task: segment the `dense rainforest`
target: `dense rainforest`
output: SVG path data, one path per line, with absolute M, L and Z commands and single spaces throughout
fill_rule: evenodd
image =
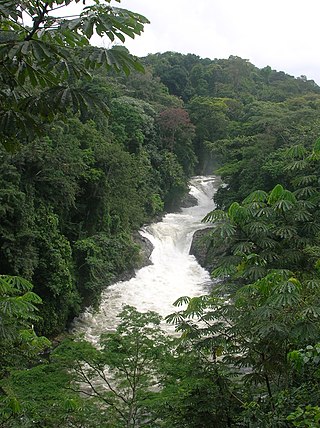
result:
M 139 14 L 98 2 L 85 8 L 79 18 L 54 18 L 54 12 L 71 1 L 26 1 L 0 1 L 0 231 L 0 427 L 114 427 L 197 427 L 318 427 L 320 422 L 319 386 L 320 372 L 320 227 L 319 216 L 320 192 L 320 87 L 305 76 L 296 78 L 267 66 L 260 69 L 243 58 L 211 59 L 171 52 L 135 58 L 124 48 L 116 45 L 108 50 L 89 45 L 93 32 L 122 41 L 140 34 L 148 20 Z M 160 316 L 154 312 L 142 313 L 129 306 L 123 308 L 117 330 L 102 335 L 99 349 L 83 339 L 66 334 L 70 321 L 88 306 L 98 307 L 102 289 L 141 264 L 141 250 L 135 236 L 141 226 L 178 207 L 188 190 L 188 181 L 193 174 L 220 174 L 223 183 L 215 196 L 217 208 L 204 219 L 211 227 L 200 243 L 217 284 L 209 295 L 181 297 L 174 305 L 185 307 L 167 318 L 167 322 L 175 324 L 180 337 L 168 337 L 162 330 Z M 29 15 L 30 24 L 24 25 L 23 14 Z

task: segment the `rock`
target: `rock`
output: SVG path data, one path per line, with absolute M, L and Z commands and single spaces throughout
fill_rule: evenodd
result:
M 182 199 L 179 205 L 181 210 L 181 208 L 187 208 L 192 207 L 198 205 L 198 200 L 193 196 L 189 193 L 182 198 Z
M 199 230 L 194 233 L 189 253 L 192 255 L 194 255 L 198 262 L 201 266 L 208 270 L 211 268 L 210 263 L 208 259 L 209 243 L 209 239 L 210 232 L 212 228 L 207 228 Z
M 207 227 L 209 228 L 199 230 L 194 233 L 189 253 L 192 255 L 194 255 L 200 265 L 210 272 L 215 269 L 218 265 L 221 258 L 227 251 L 227 246 L 216 246 L 212 245 L 212 241 L 210 238 L 210 234 L 213 227 Z
M 150 257 L 154 248 L 153 244 L 146 238 L 141 235 L 138 232 L 134 234 L 134 242 L 139 245 L 140 249 L 139 259 L 140 259 L 138 264 L 135 269 L 140 269 L 145 266 L 152 264 Z
M 121 281 L 128 281 L 136 275 L 136 271 L 148 265 L 152 264 L 150 257 L 154 247 L 152 243 L 146 238 L 139 234 L 139 232 L 135 232 L 133 236 L 134 241 L 140 248 L 138 259 L 138 261 L 133 268 L 127 270 L 119 274 L 114 278 L 113 283 Z

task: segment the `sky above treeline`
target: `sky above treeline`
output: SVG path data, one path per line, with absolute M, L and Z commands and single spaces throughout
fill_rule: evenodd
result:
M 142 14 L 148 18 L 151 23 L 146 25 L 144 34 L 134 40 L 129 40 L 126 44 L 131 53 L 140 57 L 152 53 L 171 51 L 196 54 L 203 58 L 227 58 L 232 55 L 247 59 L 256 66 L 260 68 L 268 65 L 273 69 L 297 76 L 306 75 L 308 79 L 313 79 L 320 86 L 319 20 L 320 12 L 320 0 L 271 0 L 265 1 L 255 0 L 123 0 L 119 3 L 113 1 L 112 6 L 125 8 Z

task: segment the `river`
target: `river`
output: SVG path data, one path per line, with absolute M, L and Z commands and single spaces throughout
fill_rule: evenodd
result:
M 74 321 L 73 330 L 84 333 L 86 339 L 96 343 L 101 333 L 114 329 L 118 322 L 117 316 L 123 305 L 132 305 L 142 312 L 149 310 L 155 311 L 165 316 L 176 310 L 172 303 L 182 295 L 194 296 L 202 294 L 206 291 L 211 281 L 208 272 L 199 265 L 194 256 L 189 254 L 192 238 L 195 231 L 208 226 L 200 222 L 203 217 L 215 207 L 212 198 L 219 184 L 219 179 L 214 176 L 199 176 L 190 179 L 190 194 L 197 199 L 198 205 L 188 208 L 184 208 L 178 213 L 168 213 L 160 222 L 149 225 L 140 231 L 142 235 L 151 241 L 154 247 L 151 257 L 152 264 L 143 268 L 136 272 L 136 276 L 128 281 L 119 282 L 107 287 L 103 293 L 100 307 L 98 311 L 93 311 L 89 309 Z M 173 327 L 167 326 L 168 332 Z

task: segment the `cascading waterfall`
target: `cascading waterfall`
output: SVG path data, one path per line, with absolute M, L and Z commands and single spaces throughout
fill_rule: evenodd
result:
M 154 247 L 151 257 L 152 265 L 144 267 L 137 272 L 135 277 L 130 280 L 116 283 L 108 287 L 103 293 L 99 311 L 94 312 L 89 309 L 74 321 L 74 331 L 84 333 L 86 339 L 95 343 L 103 332 L 113 330 L 118 322 L 117 316 L 124 305 L 134 306 L 141 312 L 152 310 L 165 316 L 176 310 L 172 303 L 178 298 L 185 295 L 194 296 L 199 295 L 205 292 L 205 288 L 210 282 L 209 273 L 199 265 L 194 256 L 188 255 L 194 231 L 208 227 L 200 221 L 203 217 L 215 207 L 212 198 L 219 183 L 218 177 L 212 176 L 198 176 L 190 180 L 190 194 L 197 199 L 198 205 L 188 208 L 184 208 L 178 213 L 167 214 L 160 222 L 149 225 L 140 231 L 143 236 L 151 241 Z M 168 331 L 172 330 L 167 326 Z

